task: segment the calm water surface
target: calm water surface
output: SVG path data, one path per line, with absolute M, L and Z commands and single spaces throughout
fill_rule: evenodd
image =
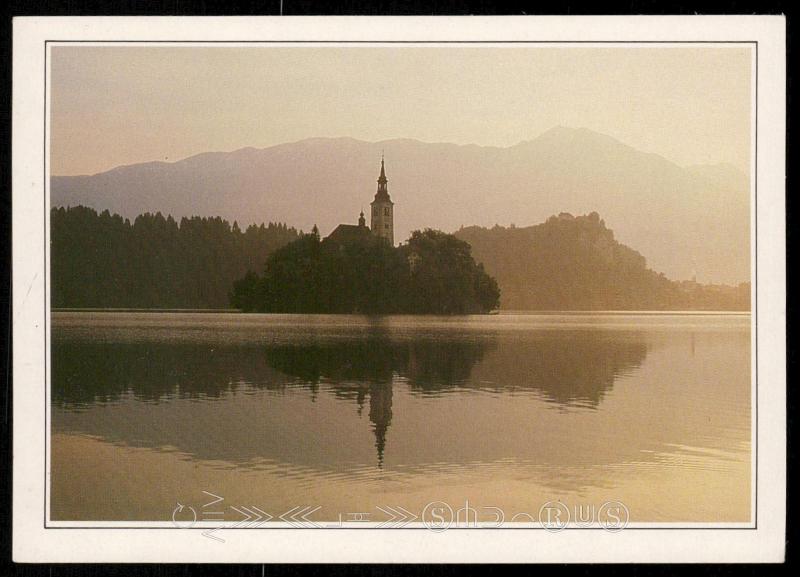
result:
M 378 522 L 377 507 L 402 507 L 418 514 L 430 501 L 503 508 L 507 521 L 516 513 L 536 514 L 543 503 L 559 499 L 570 505 L 599 505 L 612 498 L 627 504 L 634 522 L 749 522 L 751 515 L 751 394 L 750 315 L 718 314 L 531 314 L 449 318 L 151 313 L 61 312 L 52 317 L 51 466 L 50 519 L 169 521 L 178 501 L 201 510 L 209 492 L 223 497 L 228 505 L 252 505 L 276 517 L 296 506 L 320 507 L 309 518 L 322 522 L 364 511 Z

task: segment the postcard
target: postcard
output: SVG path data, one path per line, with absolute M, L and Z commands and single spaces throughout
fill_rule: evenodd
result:
M 770 562 L 783 561 L 786 493 L 785 102 L 785 20 L 780 16 L 675 17 L 19 18 L 14 20 L 13 173 L 14 560 L 21 562 Z

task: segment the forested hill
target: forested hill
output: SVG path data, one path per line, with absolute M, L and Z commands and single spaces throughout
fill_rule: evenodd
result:
M 490 229 L 474 226 L 462 228 L 455 235 L 469 243 L 476 261 L 482 262 L 488 274 L 496 278 L 501 291 L 501 308 L 508 310 L 750 310 L 750 285 L 746 282 L 736 287 L 720 285 L 702 285 L 692 282 L 674 282 L 647 267 L 645 258 L 634 250 L 616 241 L 612 230 L 608 229 L 597 213 L 593 212 L 588 215 L 575 217 L 566 213 L 551 217 L 540 225 L 521 228 L 496 226 Z
M 249 272 L 263 273 L 269 256 L 302 236 L 298 231 L 284 224 L 252 225 L 244 229 L 221 218 L 183 218 L 178 221 L 160 213 L 139 215 L 132 222 L 120 216 L 80 206 L 51 209 L 51 305 L 56 308 L 228 308 L 235 281 Z M 563 213 L 539 225 L 522 228 L 483 228 L 474 226 L 460 229 L 455 235 L 470 244 L 475 261 L 482 262 L 487 273 L 496 279 L 500 289 L 500 307 L 507 310 L 749 310 L 750 296 L 749 282 L 735 287 L 671 281 L 663 275 L 648 269 L 644 256 L 617 241 L 597 213 L 576 217 Z
M 261 270 L 268 255 L 298 237 L 298 231 L 283 224 L 252 225 L 241 231 L 236 221 L 232 224 L 220 218 L 183 218 L 178 221 L 161 213 L 140 215 L 131 222 L 118 216 L 80 206 L 51 209 L 51 306 L 59 308 L 228 308 L 233 282 L 250 270 Z

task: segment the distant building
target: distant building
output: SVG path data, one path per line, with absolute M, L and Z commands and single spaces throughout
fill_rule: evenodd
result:
M 389 195 L 387 185 L 388 180 L 385 174 L 384 160 L 382 156 L 377 191 L 371 205 L 371 218 L 370 227 L 367 228 L 363 211 L 359 214 L 358 225 L 344 224 L 339 224 L 325 240 L 340 244 L 344 244 L 359 240 L 370 234 L 384 238 L 394 246 L 393 203 Z
M 371 231 L 366 226 L 363 210 L 359 217 L 358 225 L 344 224 L 339 224 L 325 240 L 341 245 L 356 242 L 366 237 L 370 237 Z

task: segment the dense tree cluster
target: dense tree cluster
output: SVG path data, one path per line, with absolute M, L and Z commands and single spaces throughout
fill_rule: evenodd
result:
M 80 206 L 51 210 L 51 301 L 53 308 L 238 308 L 246 311 L 385 314 L 390 313 L 459 314 L 486 312 L 498 308 L 501 289 L 506 310 L 750 310 L 750 283 L 743 283 L 736 287 L 673 281 L 647 268 L 644 256 L 617 241 L 597 213 L 577 217 L 564 213 L 533 227 L 462 228 L 454 236 L 433 230 L 415 231 L 407 242 L 396 248 L 369 233 L 343 242 L 332 238 L 321 240 L 317 231 L 304 235 L 284 224 L 250 225 L 245 230 L 220 218 L 183 218 L 179 221 L 159 213 L 140 215 L 132 222 L 119 216 Z
M 499 291 L 496 283 L 472 257 L 469 245 L 451 235 L 433 230 L 415 231 L 406 243 L 397 248 L 370 233 L 343 243 L 332 239 L 321 240 L 316 232 L 306 235 L 278 250 L 268 258 L 262 276 L 251 272 L 235 283 L 231 299 L 232 305 L 245 311 L 301 313 L 353 313 L 376 314 L 399 313 L 428 314 L 463 314 L 489 312 L 499 306 Z
M 233 225 L 220 218 L 183 218 L 178 222 L 170 216 L 164 217 L 161 213 L 140 215 L 132 223 L 118 215 L 79 206 L 51 209 L 51 305 L 58 308 L 227 308 L 232 283 L 248 271 L 260 268 L 270 253 L 299 237 L 298 232 L 284 224 L 250 225 L 243 232 L 235 221 Z
M 511 310 L 750 310 L 750 285 L 746 282 L 736 287 L 671 281 L 663 275 L 647 268 L 645 258 L 639 253 L 615 240 L 614 234 L 594 211 L 588 215 L 575 217 L 567 213 L 552 217 L 542 224 L 524 228 L 496 226 L 490 229 L 473 226 L 461 229 L 454 234 L 469 243 L 477 260 L 485 264 L 487 271 L 496 278 L 503 293 L 503 308 Z

